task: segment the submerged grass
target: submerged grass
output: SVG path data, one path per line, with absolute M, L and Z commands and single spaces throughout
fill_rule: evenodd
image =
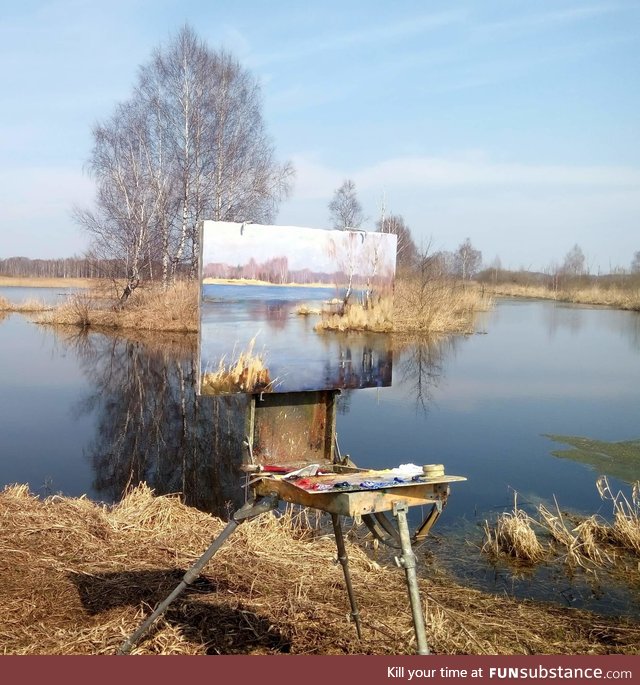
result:
M 558 450 L 552 451 L 551 454 L 559 458 L 572 460 L 589 465 L 600 474 L 604 474 L 618 478 L 628 483 L 633 483 L 640 473 L 640 439 L 627 441 L 613 442 L 607 442 L 584 437 L 549 434 L 544 436 L 553 441 L 570 445 L 572 449 Z
M 134 631 L 157 602 L 164 599 L 224 526 L 222 521 L 183 505 L 177 496 L 156 497 L 144 484 L 134 489 L 114 508 L 57 496 L 42 500 L 32 495 L 26 486 L 11 486 L 0 493 L 0 543 L 4 577 L 0 588 L 0 652 L 7 654 L 115 654 L 125 637 Z M 408 654 L 416 651 L 403 571 L 373 563 L 360 547 L 347 541 L 354 588 L 363 621 L 363 638 L 360 642 L 348 621 L 349 607 L 340 566 L 333 563 L 336 548 L 331 535 L 309 540 L 290 517 L 266 514 L 242 525 L 205 568 L 203 576 L 177 600 L 133 652 L 139 654 Z M 482 593 L 441 577 L 419 582 L 427 624 L 427 639 L 434 654 L 640 653 L 640 624 L 627 620 L 602 618 L 591 613 Z

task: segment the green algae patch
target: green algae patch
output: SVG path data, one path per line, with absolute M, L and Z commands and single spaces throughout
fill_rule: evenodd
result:
M 571 446 L 571 449 L 554 450 L 550 453 L 558 458 L 567 459 L 585 464 L 593 468 L 600 475 L 607 475 L 631 483 L 640 479 L 640 439 L 616 442 L 608 442 L 584 437 L 549 434 L 544 435 L 551 440 Z

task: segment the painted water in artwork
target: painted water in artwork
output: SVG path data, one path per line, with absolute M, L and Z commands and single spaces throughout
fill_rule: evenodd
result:
M 199 360 L 201 394 L 217 394 L 271 392 L 292 392 L 331 389 L 382 387 L 392 385 L 392 348 L 387 332 L 390 328 L 397 237 L 389 234 L 219 222 L 203 222 L 202 242 Z

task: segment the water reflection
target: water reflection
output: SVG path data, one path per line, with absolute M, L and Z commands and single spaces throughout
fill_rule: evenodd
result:
M 445 361 L 451 354 L 455 354 L 457 344 L 459 339 L 452 336 L 448 337 L 440 337 L 431 336 L 411 338 L 402 342 L 397 341 L 395 349 L 400 359 L 396 366 L 400 376 L 400 382 L 414 400 L 415 404 L 423 411 L 427 412 L 435 391 L 443 378 Z
M 560 330 L 567 330 L 574 336 L 578 334 L 581 330 L 584 322 L 583 315 L 584 310 L 564 304 L 556 304 L 553 306 L 542 308 L 542 314 L 548 334 L 549 338 L 553 339 Z
M 203 398 L 196 395 L 195 339 L 191 337 L 156 342 L 115 338 L 93 334 L 79 334 L 67 340 L 76 350 L 83 371 L 91 382 L 92 391 L 76 404 L 77 415 L 94 413 L 96 417 L 96 436 L 85 448 L 85 457 L 91 461 L 95 476 L 93 487 L 101 498 L 117 502 L 128 487 L 144 481 L 159 494 L 181 492 L 187 504 L 220 515 L 226 515 L 230 506 L 235 507 L 244 499 L 238 467 L 241 460 L 245 399 L 241 396 L 222 398 Z
M 340 340 L 338 345 L 337 362 L 327 361 L 325 365 L 324 379 L 325 387 L 336 388 L 352 389 L 391 385 L 393 353 L 390 344 L 385 348 L 375 348 L 365 342 L 357 344 L 354 348 L 347 340 Z
M 118 501 L 128 487 L 144 481 L 159 494 L 180 492 L 187 504 L 223 517 L 244 501 L 243 477 L 239 467 L 243 457 L 247 395 L 205 397 L 196 395 L 197 368 L 194 336 L 155 339 L 139 336 L 136 340 L 93 333 L 77 333 L 64 336 L 64 344 L 73 349 L 92 390 L 77 401 L 74 410 L 77 418 L 93 414 L 95 422 L 95 434 L 83 451 L 94 472 L 93 489 L 98 497 L 107 501 Z M 346 338 L 340 343 L 341 375 L 346 389 L 340 401 L 341 413 L 348 412 L 351 388 L 358 388 L 379 378 L 388 383 L 391 373 L 391 348 L 386 355 L 377 355 L 371 347 L 357 345 L 354 352 Z M 414 381 L 415 401 L 426 407 L 430 390 L 442 373 L 443 342 L 422 341 L 405 347 L 403 372 Z M 335 371 L 327 367 L 327 377 Z

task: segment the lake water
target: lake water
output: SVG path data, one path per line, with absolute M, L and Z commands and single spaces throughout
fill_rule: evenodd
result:
M 306 287 L 300 286 L 208 284 L 202 287 L 200 359 L 202 373 L 215 372 L 221 362 L 226 367 L 232 366 L 240 354 L 248 352 L 261 357 L 270 374 L 270 388 L 275 392 L 293 392 L 339 388 L 362 388 L 390 386 L 392 377 L 392 352 L 388 336 L 374 333 L 347 334 L 315 332 L 316 316 L 302 316 L 297 313 L 298 308 L 305 307 L 319 311 L 326 302 L 337 296 L 337 290 L 331 287 Z
M 640 615 L 639 597 L 621 585 L 601 594 L 589 579 L 568 579 L 559 564 L 525 576 L 488 564 L 480 552 L 483 521 L 512 508 L 515 491 L 520 505 L 533 512 L 539 503 L 588 514 L 597 512 L 610 517 L 611 505 L 600 500 L 594 484 L 599 472 L 585 464 L 551 454 L 564 447 L 545 435 L 581 436 L 611 442 L 640 439 L 640 316 L 635 313 L 538 301 L 503 300 L 478 321 L 478 334 L 417 343 L 395 350 L 393 387 L 343 391 L 337 423 L 339 445 L 359 466 L 382 467 L 408 463 L 444 463 L 447 473 L 468 477 L 468 481 L 452 484 L 451 498 L 426 549 L 457 575 L 478 587 L 553 600 L 603 611 Z M 244 397 L 196 398 L 196 336 L 167 336 L 156 343 L 67 330 L 66 334 L 34 324 L 25 316 L 13 314 L 0 319 L 0 484 L 26 483 L 40 495 L 58 492 L 114 503 L 128 485 L 145 479 L 158 493 L 181 491 L 189 504 L 221 515 L 242 498 L 237 467 L 241 450 Z M 624 480 L 610 477 L 612 489 L 630 490 Z

